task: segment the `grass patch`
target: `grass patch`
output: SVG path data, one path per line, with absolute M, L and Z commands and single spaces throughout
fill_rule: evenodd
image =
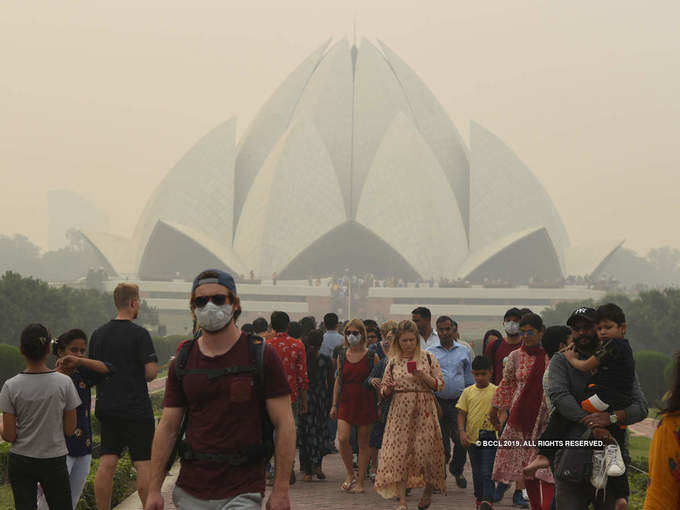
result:
M 630 435 L 628 441 L 629 452 L 632 459 L 643 459 L 647 462 L 649 455 L 649 448 L 651 443 L 651 439 L 645 437 L 639 436 L 634 436 Z
M 15 509 L 12 491 L 10 485 L 2 485 L 0 488 L 0 508 L 9 510 L 13 510 Z

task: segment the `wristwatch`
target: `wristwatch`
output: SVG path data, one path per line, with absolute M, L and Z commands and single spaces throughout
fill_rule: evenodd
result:
M 618 422 L 618 418 L 616 414 L 615 413 L 611 413 L 609 417 L 610 418 L 610 422 L 611 424 L 615 424 Z

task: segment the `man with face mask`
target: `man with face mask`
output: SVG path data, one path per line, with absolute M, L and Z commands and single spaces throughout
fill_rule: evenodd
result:
M 636 377 L 632 388 L 631 405 L 622 410 L 588 413 L 582 408 L 581 403 L 585 398 L 587 387 L 590 381 L 590 374 L 576 369 L 570 365 L 563 353 L 556 353 L 551 360 L 547 392 L 551 402 L 562 416 L 570 422 L 565 439 L 579 439 L 587 428 L 606 428 L 613 424 L 628 425 L 639 422 L 647 417 L 648 407 Z M 615 477 L 609 477 L 605 491 L 596 492 L 588 479 L 582 483 L 566 482 L 556 479 L 555 496 L 557 507 L 563 510 L 582 510 L 592 503 L 595 510 L 617 510 L 627 507 L 622 503 L 616 503 L 620 489 L 611 485 L 618 483 Z M 586 359 L 595 353 L 600 343 L 596 329 L 597 313 L 593 308 L 581 307 L 572 313 L 567 323 L 572 329 L 574 340 L 574 348 L 577 352 L 579 359 Z M 625 444 L 620 444 L 622 456 L 627 469 L 630 463 L 630 458 Z
M 95 495 L 98 508 L 109 508 L 116 466 L 124 448 L 128 448 L 137 473 L 138 493 L 143 505 L 146 500 L 149 479 L 151 450 L 155 424 L 153 411 L 146 384 L 155 378 L 157 373 L 157 358 L 149 332 L 133 322 L 138 317 L 140 305 L 139 286 L 124 281 L 115 288 L 113 297 L 117 312 L 117 317 L 96 330 L 91 337 L 89 349 L 89 358 L 116 366 L 116 374 L 98 383 L 95 414 L 101 423 L 101 455 L 95 482 Z
M 506 338 L 497 340 L 487 346 L 485 356 L 492 361 L 494 367 L 492 381 L 497 387 L 503 379 L 503 369 L 505 361 L 511 352 L 521 347 L 521 340 L 519 324 L 521 319 L 522 313 L 518 308 L 511 308 L 505 313 L 503 321 L 503 328 L 506 334 Z
M 275 351 L 258 337 L 251 337 L 240 331 L 235 322 L 242 310 L 233 278 L 223 271 L 209 270 L 201 273 L 193 282 L 190 305 L 201 333 L 199 338 L 182 343 L 169 369 L 163 406 L 163 414 L 154 438 L 152 457 L 152 476 L 146 510 L 163 510 L 164 502 L 160 491 L 166 472 L 166 466 L 179 432 L 183 416 L 187 416 L 186 438 L 181 451 L 182 465 L 173 495 L 174 504 L 179 510 L 212 509 L 260 510 L 265 489 L 265 459 L 263 425 L 266 413 L 275 429 L 275 456 L 277 468 L 273 489 L 265 507 L 269 510 L 290 510 L 289 479 L 295 448 L 295 429 L 290 400 L 290 390 L 281 361 Z M 259 345 L 260 361 L 253 360 L 253 348 Z M 185 360 L 177 366 L 178 358 Z

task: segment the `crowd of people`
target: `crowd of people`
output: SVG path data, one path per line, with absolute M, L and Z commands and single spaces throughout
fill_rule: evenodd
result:
M 323 457 L 338 451 L 345 468 L 345 478 L 336 483 L 352 499 L 372 490 L 406 510 L 411 490 L 422 489 L 416 507 L 426 509 L 446 491 L 446 478 L 452 475 L 458 488 L 466 490 L 465 465 L 469 458 L 472 475 L 472 498 L 480 510 L 491 510 L 514 484 L 513 506 L 538 510 L 625 509 L 629 500 L 627 426 L 647 418 L 648 408 L 636 377 L 632 350 L 625 336 L 627 325 L 624 311 L 615 304 L 575 309 L 565 325 L 544 325 L 542 318 L 528 309 L 511 308 L 505 314 L 501 329 L 486 332 L 478 354 L 460 338 L 459 324 L 450 316 L 434 317 L 426 306 L 413 309 L 410 320 L 382 322 L 356 318 L 343 322 L 331 311 L 319 325 L 313 316 L 294 321 L 282 310 L 239 326 L 241 304 L 234 279 L 225 272 L 208 269 L 194 278 L 189 305 L 195 321 L 195 335 L 181 344 L 168 368 L 162 418 L 156 426 L 146 383 L 157 377 L 157 360 L 149 333 L 134 323 L 140 306 L 139 287 L 122 282 L 113 293 L 118 316 L 92 333 L 88 347 L 85 332 L 74 329 L 53 340 L 45 326 L 31 323 L 21 334 L 20 345 L 27 369 L 5 383 L 0 392 L 1 436 L 11 444 L 8 471 L 16 509 L 75 509 L 89 472 L 92 455 L 91 387 L 97 387 L 95 413 L 101 424 L 101 454 L 95 482 L 97 508 L 110 509 L 114 471 L 126 448 L 136 469 L 139 496 L 146 510 L 160 510 L 165 506 L 160 489 L 171 464 L 179 457 L 181 467 L 172 498 L 178 509 L 261 509 L 267 484 L 272 487 L 265 506 L 270 510 L 290 509 L 289 487 L 296 481 L 296 462 L 306 482 L 325 478 Z M 680 365 L 650 451 L 650 484 L 646 495 L 645 510 L 678 509 L 680 489 Z M 51 354 L 57 357 L 55 370 L 47 365 Z

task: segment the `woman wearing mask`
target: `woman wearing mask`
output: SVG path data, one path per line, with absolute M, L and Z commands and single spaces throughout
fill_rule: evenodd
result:
M 427 509 L 431 503 L 431 496 L 434 489 L 445 491 L 445 461 L 441 429 L 439 424 L 437 404 L 433 392 L 444 389 L 444 382 L 439 364 L 436 357 L 420 349 L 419 333 L 416 324 L 409 320 L 400 322 L 390 348 L 389 359 L 381 384 L 381 393 L 384 398 L 392 398 L 385 428 L 375 486 L 377 492 L 386 499 L 398 497 L 400 502 L 399 510 L 406 510 L 406 488 L 425 487 L 424 492 L 418 505 L 418 509 Z
M 509 417 L 500 439 L 500 444 L 510 441 L 538 441 L 548 422 L 548 411 L 543 389 L 543 375 L 549 361 L 546 353 L 540 343 L 545 330 L 541 317 L 532 313 L 523 316 L 520 322 L 522 342 L 521 348 L 510 353 L 505 366 L 502 381 L 492 401 L 492 407 L 489 418 L 499 432 L 503 428 L 499 418 L 499 409 L 508 411 Z M 523 479 L 522 470 L 537 456 L 537 447 L 505 447 L 500 446 L 497 451 L 492 478 L 496 480 L 512 480 L 519 481 Z M 548 510 L 552 502 L 554 491 L 554 480 L 549 469 L 541 469 L 536 472 L 535 478 L 524 480 L 532 510 Z
M 330 397 L 333 381 L 332 361 L 328 356 L 320 354 L 319 350 L 323 339 L 323 332 L 314 328 L 307 335 L 307 363 L 309 383 L 308 396 L 308 412 L 300 416 L 298 429 L 300 448 L 299 453 L 301 469 L 305 474 L 304 480 L 308 482 L 315 476 L 321 480 L 326 478 L 322 470 L 322 459 L 328 452 L 326 447 L 330 441 L 330 436 L 328 428 L 328 416 L 330 405 Z
M 338 421 L 338 433 L 339 449 L 348 475 L 341 488 L 346 491 L 354 493 L 363 493 L 369 457 L 369 439 L 372 426 L 377 420 L 376 394 L 364 385 L 372 369 L 379 361 L 378 356 L 368 351 L 366 344 L 366 329 L 361 319 L 353 319 L 344 328 L 344 349 L 338 353 L 338 368 L 334 386 L 333 401 L 329 417 Z M 352 449 L 350 443 L 351 426 L 356 426 L 359 449 L 359 472 L 355 478 L 352 460 Z

